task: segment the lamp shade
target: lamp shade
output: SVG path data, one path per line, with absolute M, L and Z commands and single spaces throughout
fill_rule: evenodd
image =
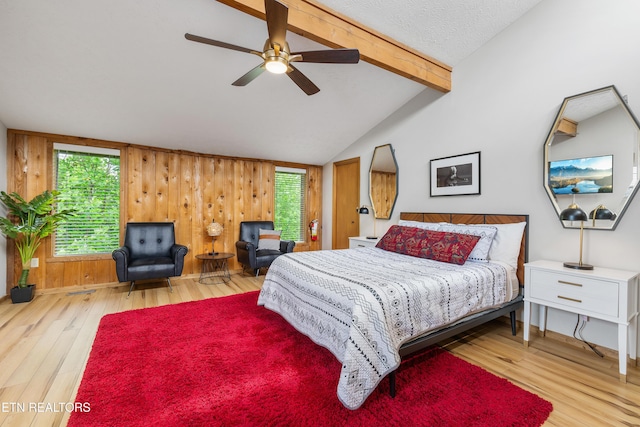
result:
M 359 208 L 358 212 L 359 214 L 363 214 L 368 215 L 369 213 L 369 209 L 365 206 L 363 206 Z
M 598 219 L 613 220 L 618 216 L 613 212 L 611 211 L 603 205 L 600 205 L 597 207 L 589 213 L 589 218 L 594 220 Z
M 564 221 L 580 221 L 580 238 L 579 243 L 580 247 L 579 262 L 566 262 L 563 264 L 565 267 L 584 270 L 592 270 L 594 266 L 587 264 L 583 263 L 582 258 L 583 236 L 583 224 L 588 218 L 586 214 L 577 204 L 573 203 L 560 213 L 560 219 Z
M 220 236 L 223 231 L 223 227 L 221 223 L 217 223 L 213 220 L 207 227 L 207 231 L 208 235 L 213 237 Z
M 588 218 L 586 214 L 577 204 L 573 203 L 569 206 L 560 213 L 560 220 L 577 221 L 586 221 Z

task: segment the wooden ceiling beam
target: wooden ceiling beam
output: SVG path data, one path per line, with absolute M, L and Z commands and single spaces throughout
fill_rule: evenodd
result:
M 557 131 L 566 135 L 575 137 L 577 135 L 577 131 L 578 123 L 572 120 L 565 117 L 562 117 L 558 124 Z
M 288 22 L 288 30 L 311 40 L 332 48 L 355 48 L 359 50 L 361 59 L 369 63 L 444 93 L 451 91 L 451 67 L 398 42 L 354 20 L 328 8 L 314 0 L 285 0 L 281 2 L 289 7 Z M 264 0 L 218 0 L 219 2 L 264 20 L 265 19 Z

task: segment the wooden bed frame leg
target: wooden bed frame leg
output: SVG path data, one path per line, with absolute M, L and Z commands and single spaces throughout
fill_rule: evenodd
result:
M 516 336 L 517 332 L 516 331 L 516 324 L 517 326 L 516 319 L 516 311 L 511 311 L 510 314 L 510 318 L 512 335 L 515 336 Z
M 396 394 L 396 371 L 394 371 L 389 374 L 390 394 L 391 398 L 395 398 Z

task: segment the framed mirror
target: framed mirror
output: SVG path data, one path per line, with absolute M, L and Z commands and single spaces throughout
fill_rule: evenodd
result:
M 375 148 L 369 172 L 370 192 L 370 198 L 374 213 L 376 219 L 390 219 L 397 198 L 398 190 L 398 168 L 393 148 L 390 143 Z
M 544 187 L 561 222 L 565 228 L 580 228 L 582 222 L 584 228 L 614 230 L 638 189 L 638 161 L 640 125 L 615 86 L 609 86 L 564 99 L 544 146 Z M 579 206 L 588 216 L 587 221 L 563 220 L 560 214 L 572 204 Z

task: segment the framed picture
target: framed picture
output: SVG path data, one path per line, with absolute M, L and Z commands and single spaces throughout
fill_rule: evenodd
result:
M 440 196 L 463 195 L 469 195 L 480 194 L 480 152 L 476 152 L 466 154 L 436 159 L 430 161 L 430 175 L 431 179 L 430 192 L 430 197 Z

